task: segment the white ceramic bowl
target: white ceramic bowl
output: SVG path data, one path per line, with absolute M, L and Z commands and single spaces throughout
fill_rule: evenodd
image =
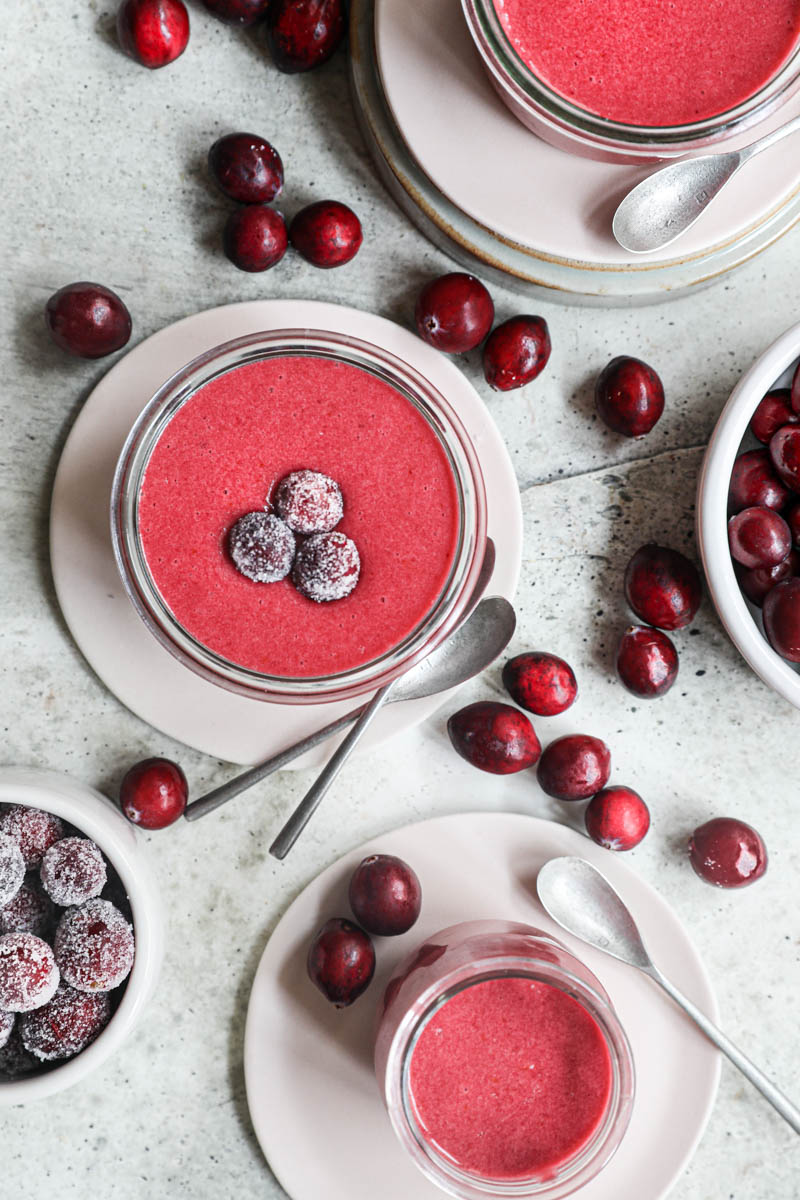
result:
M 773 388 L 789 386 L 795 365 L 800 355 L 800 324 L 796 324 L 775 341 L 755 362 L 735 387 L 720 416 L 708 446 L 699 477 L 697 504 L 697 531 L 699 548 L 711 597 L 727 633 L 751 667 L 765 682 L 796 707 L 800 708 L 800 674 L 795 666 L 782 658 L 771 648 L 762 631 L 760 610 L 745 599 L 735 575 L 727 535 L 727 500 L 733 464 L 741 450 L 761 446 L 747 430 L 753 412 L 764 395 Z
M 92 1044 L 74 1058 L 45 1072 L 0 1084 L 0 1107 L 18 1105 L 62 1091 L 87 1076 L 113 1053 L 127 1037 L 140 1017 L 156 986 L 164 951 L 164 927 L 158 889 L 147 861 L 142 838 L 108 799 L 92 789 L 58 773 L 28 768 L 1 768 L 0 773 L 0 803 L 11 803 L 42 809 L 62 817 L 97 843 L 117 872 L 130 901 L 135 937 L 135 960 L 119 1005 L 106 1028 Z

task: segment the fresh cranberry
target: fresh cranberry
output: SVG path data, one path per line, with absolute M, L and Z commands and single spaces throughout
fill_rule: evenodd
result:
M 292 531 L 304 535 L 331 532 L 343 517 L 343 500 L 340 487 L 333 479 L 319 472 L 303 469 L 289 474 L 280 481 L 275 492 L 274 505 L 278 515 Z
M 349 901 L 355 918 L 368 933 L 379 936 L 395 936 L 408 932 L 420 915 L 422 893 L 418 877 L 409 865 L 399 858 L 391 855 L 371 855 L 363 860 L 354 872 L 349 885 Z
M 480 701 L 462 708 L 449 718 L 447 728 L 451 743 L 459 755 L 475 767 L 494 774 L 503 775 L 517 772 L 533 766 L 539 759 L 541 752 L 540 742 L 528 718 L 512 706 L 495 701 Z
M 288 245 L 288 236 L 285 221 L 281 214 L 275 210 L 261 205 L 250 205 L 231 212 L 226 223 L 223 236 L 223 247 L 226 257 L 240 270 L 252 273 L 262 272 L 276 265 L 285 255 Z
M 789 508 L 784 511 L 783 515 L 789 527 L 794 547 L 800 549 L 800 502 L 795 502 Z
M 491 387 L 500 391 L 507 391 L 522 387 L 537 377 L 547 364 L 551 351 L 551 343 L 547 323 L 542 317 L 521 314 L 501 323 L 490 333 L 483 350 L 483 364 L 484 376 Z
M 294 249 L 305 259 L 317 268 L 328 269 L 344 265 L 353 259 L 362 245 L 363 237 L 361 223 L 353 210 L 339 201 L 325 200 L 308 205 L 297 213 L 290 224 L 289 238 Z
M 664 407 L 664 390 L 658 374 L 647 364 L 635 358 L 620 356 L 611 360 L 598 377 L 595 387 L 595 401 L 597 412 L 605 424 L 613 431 L 628 437 L 641 437 L 650 432 L 662 415 Z
M 790 391 L 790 402 L 794 412 L 800 414 L 800 363 L 799 361 L 794 371 Z
M 124 303 L 113 291 L 99 284 L 81 281 L 65 286 L 50 297 L 45 307 L 45 320 L 52 339 L 60 348 L 76 356 L 88 358 L 101 358 L 121 348 L 129 341 L 132 325 L 130 315 Z
M 8 835 L 0 833 L 0 908 L 13 899 L 22 885 L 25 875 L 25 865 L 23 857 L 17 842 Z
M 769 454 L 776 472 L 782 482 L 790 489 L 794 491 L 800 491 L 800 426 L 795 424 L 782 427 L 772 437 L 769 444 Z
M 792 550 L 781 562 L 774 566 L 763 568 L 741 569 L 738 573 L 739 582 L 743 592 L 752 603 L 761 607 L 768 593 L 779 583 L 785 579 L 800 575 L 800 555 L 796 550 Z
M 282 189 L 284 180 L 283 164 L 279 154 L 266 139 L 252 133 L 238 132 L 220 137 L 210 148 L 208 162 L 210 173 L 222 191 L 236 202 L 251 205 L 268 203 L 275 199 Z
M 746 568 L 767 567 L 775 566 L 786 558 L 792 546 L 791 532 L 785 520 L 772 509 L 764 507 L 750 507 L 729 518 L 728 527 L 729 544 L 732 557 Z
M 418 297 L 415 308 L 415 324 L 420 337 L 435 348 L 450 354 L 465 353 L 477 347 L 490 331 L 494 317 L 494 305 L 488 290 L 475 276 L 461 272 L 454 272 L 440 276 L 427 284 Z
M 42 884 L 49 897 L 58 905 L 64 907 L 81 904 L 90 899 L 99 895 L 106 883 L 107 877 L 106 863 L 100 848 L 90 839 L 82 837 L 69 837 L 55 843 L 48 849 L 42 860 L 40 871 Z
M 770 590 L 763 603 L 763 620 L 765 632 L 769 643 L 778 654 L 792 662 L 800 662 L 800 578 L 789 578 L 779 583 Z
M 226 23 L 243 27 L 251 26 L 265 15 L 272 0 L 203 0 L 204 7 L 215 16 Z
M 184 773 L 178 764 L 163 757 L 152 757 L 134 764 L 127 772 L 122 781 L 120 792 L 120 803 L 123 813 L 132 823 L 149 830 L 157 830 L 167 827 L 180 818 L 186 807 L 188 796 L 188 784 Z
M 680 629 L 690 624 L 697 612 L 702 598 L 702 587 L 699 573 L 691 561 L 678 551 L 653 544 L 647 544 L 639 549 L 630 560 L 625 572 L 624 587 L 626 599 L 633 612 L 644 622 L 665 630 Z
M 343 0 L 272 0 L 268 10 L 266 26 L 268 44 L 276 67 L 284 73 L 304 72 L 322 64 L 332 56 L 344 36 L 346 24 Z
M 0 939 L 0 1009 L 16 1013 L 29 1011 L 40 1007 L 48 1002 L 54 994 L 59 982 L 59 969 L 50 946 L 43 940 L 29 933 L 18 932 L 3 935 Z
M 589 735 L 576 734 L 562 737 L 549 744 L 542 754 L 537 770 L 539 785 L 549 795 L 565 801 L 588 799 L 607 785 L 610 773 L 610 752 L 604 741 Z
M 295 558 L 296 542 L 294 535 L 288 525 L 278 517 L 263 511 L 255 511 L 243 515 L 232 527 L 228 536 L 228 549 L 235 568 L 244 576 L 257 583 L 273 583 L 285 578 L 291 570 Z
M 655 628 L 638 626 L 629 628 L 623 635 L 617 652 L 616 667 L 620 680 L 629 691 L 641 698 L 654 698 L 665 694 L 672 686 L 678 674 L 679 661 L 677 652 L 672 642 L 666 634 Z
M 183 0 L 123 0 L 117 13 L 117 33 L 122 50 L 148 69 L 161 68 L 178 58 L 187 47 L 190 32 L 189 15 Z
M 759 879 L 766 872 L 768 859 L 765 845 L 759 834 L 744 822 L 731 818 L 715 818 L 696 828 L 689 841 L 690 862 L 696 873 L 707 882 L 719 887 L 731 888 L 745 886 Z
M 745 508 L 755 506 L 764 506 L 778 510 L 784 507 L 789 499 L 789 491 L 778 478 L 773 467 L 769 451 L 765 449 L 755 449 L 744 453 L 736 459 L 733 467 L 729 491 L 729 511 L 735 513 Z
M 603 789 L 590 800 L 584 815 L 586 829 L 592 840 L 610 850 L 621 851 L 630 850 L 641 842 L 649 830 L 650 818 L 648 809 L 638 792 L 624 786 L 611 786 Z
M 20 1021 L 20 1036 L 25 1049 L 41 1061 L 63 1060 L 73 1057 L 93 1042 L 111 1018 L 110 998 L 104 993 L 86 994 L 61 983 L 53 998 L 46 1005 L 23 1015 Z
M 572 669 L 563 659 L 546 652 L 537 651 L 522 653 L 509 660 L 504 666 L 502 676 L 504 686 L 516 704 L 537 715 L 548 716 L 560 714 L 570 707 L 576 698 L 578 689 L 576 677 Z
M 115 988 L 127 978 L 133 964 L 135 949 L 133 931 L 121 912 L 111 903 L 101 899 L 93 898 L 81 906 L 70 908 L 62 915 L 57 928 L 54 943 L 54 953 L 64 981 L 72 987 L 83 992 L 104 992 Z
M 40 886 L 33 880 L 23 884 L 12 900 L 0 909 L 0 934 L 20 932 L 29 932 L 40 938 L 49 927 L 53 912 L 52 904 Z
M 292 572 L 292 580 L 299 591 L 310 600 L 317 602 L 329 602 L 343 599 L 353 591 L 359 580 L 361 566 L 359 554 L 354 542 L 342 533 L 334 532 L 311 535 L 298 549 Z
M 790 403 L 791 393 L 789 389 L 777 389 L 767 393 L 757 407 L 751 420 L 750 427 L 753 434 L 758 440 L 766 445 L 778 429 L 788 424 L 796 423 L 799 419 L 792 409 Z
M 18 844 L 24 860 L 26 871 L 38 866 L 46 850 L 56 841 L 65 836 L 64 823 L 56 816 L 41 810 L 19 805 L 10 805 L 0 816 L 0 832 L 9 836 Z
M 347 919 L 333 918 L 325 923 L 314 938 L 309 948 L 307 960 L 307 970 L 309 977 L 327 999 L 338 1008 L 348 1007 L 365 991 L 372 979 L 375 968 L 375 954 L 372 942 L 368 934 Z
M 0 1050 L 6 1047 L 14 1029 L 16 1018 L 14 1013 L 1 1011 L 0 1009 Z M 0 1073 L 3 1069 L 1 1060 L 0 1062 Z

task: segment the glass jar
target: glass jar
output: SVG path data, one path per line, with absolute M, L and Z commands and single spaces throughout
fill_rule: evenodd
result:
M 375 1044 L 375 1067 L 379 1085 L 393 1128 L 402 1146 L 425 1175 L 445 1191 L 464 1200 L 483 1200 L 487 1197 L 538 1197 L 542 1200 L 560 1200 L 593 1179 L 614 1154 L 628 1125 L 634 1094 L 634 1070 L 629 1044 L 609 999 L 596 977 L 555 938 L 527 925 L 505 921 L 480 921 L 457 924 L 432 936 L 402 963 L 388 984 L 379 1018 Z M 608 1103 L 597 1128 L 571 1157 L 532 1178 L 488 1179 L 463 1169 L 426 1139 L 416 1119 L 410 1086 L 411 1058 L 428 1022 L 452 996 L 479 982 L 509 977 L 538 981 L 554 986 L 582 1005 L 598 1026 L 608 1051 L 611 1069 L 611 1088 Z
M 145 407 L 126 440 L 115 470 L 111 501 L 111 533 L 115 556 L 126 591 L 138 614 L 159 642 L 185 666 L 217 685 L 252 698 L 289 703 L 311 703 L 348 699 L 378 689 L 425 657 L 451 633 L 462 618 L 481 569 L 487 538 L 486 497 L 482 473 L 475 449 L 457 414 L 438 390 L 412 366 L 379 347 L 345 335 L 310 329 L 288 329 L 250 335 L 221 345 L 196 358 L 166 381 Z M 402 641 L 373 660 L 332 675 L 293 677 L 264 674 L 226 659 L 193 636 L 173 614 L 154 581 L 144 551 L 139 522 L 139 499 L 151 454 L 173 416 L 204 385 L 235 368 L 264 359 L 290 356 L 321 357 L 360 368 L 393 387 L 417 409 L 437 438 L 452 471 L 457 499 L 458 525 L 454 557 L 447 578 L 432 607 Z

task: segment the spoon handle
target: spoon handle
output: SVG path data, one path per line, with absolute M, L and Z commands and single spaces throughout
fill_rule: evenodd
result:
M 687 998 L 653 965 L 647 972 L 693 1020 L 710 1040 L 719 1048 L 762 1094 L 788 1123 L 795 1132 L 800 1134 L 800 1109 L 790 1101 L 786 1095 L 778 1089 L 764 1073 L 757 1067 Z
M 741 161 L 740 165 L 769 147 L 800 129 L 800 115 L 747 146 L 743 147 L 740 153 Z

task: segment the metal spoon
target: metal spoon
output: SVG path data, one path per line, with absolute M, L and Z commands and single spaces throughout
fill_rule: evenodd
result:
M 638 968 L 657 982 L 765 1097 L 796 1132 L 800 1134 L 800 1110 L 690 1001 L 665 978 L 651 960 L 632 915 L 618 894 L 600 871 L 584 860 L 576 857 L 559 857 L 548 862 L 538 873 L 537 890 L 540 901 L 552 919 L 576 937 L 622 961 Z
M 731 177 L 748 161 L 776 142 L 800 129 L 800 116 L 740 150 L 681 159 L 656 171 L 632 189 L 617 208 L 612 225 L 614 236 L 620 245 L 631 252 L 642 253 L 658 249 L 669 244 L 690 228 Z

